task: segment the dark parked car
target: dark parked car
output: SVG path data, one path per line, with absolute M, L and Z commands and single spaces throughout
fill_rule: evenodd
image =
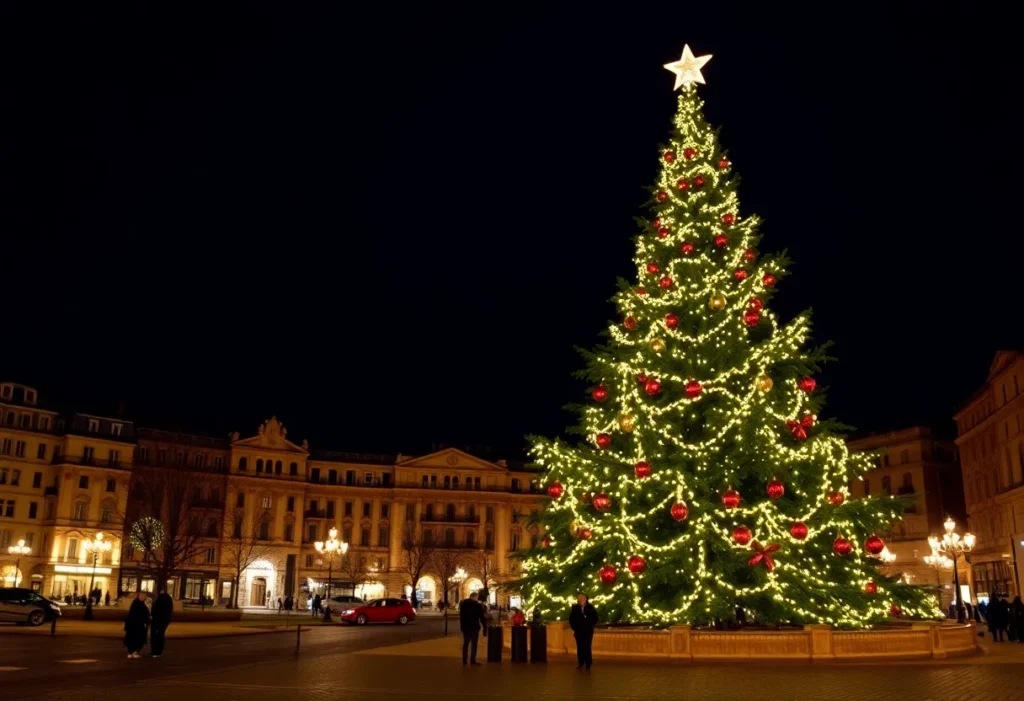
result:
M 57 603 L 45 598 L 33 590 L 22 588 L 0 588 L 0 621 L 38 626 L 54 618 L 60 617 L 61 610 Z

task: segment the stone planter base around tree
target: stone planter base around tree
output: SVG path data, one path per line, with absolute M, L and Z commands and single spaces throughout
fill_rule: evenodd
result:
M 974 624 L 961 625 L 936 622 L 914 622 L 905 627 L 860 631 L 834 630 L 828 625 L 806 625 L 802 629 L 735 631 L 728 632 L 696 630 L 687 625 L 672 626 L 666 629 L 600 628 L 594 633 L 593 650 L 594 658 L 617 659 L 640 659 L 686 663 L 707 661 L 752 660 L 808 662 L 883 659 L 937 659 L 974 653 L 977 649 L 977 636 Z M 566 621 L 559 621 L 547 625 L 548 655 L 576 655 L 575 641 Z M 504 638 L 507 648 L 512 637 L 507 631 Z

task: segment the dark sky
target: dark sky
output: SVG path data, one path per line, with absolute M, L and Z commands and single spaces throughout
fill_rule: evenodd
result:
M 948 421 L 956 405 L 980 386 L 995 350 L 1021 345 L 1020 63 L 1011 17 L 905 3 L 900 11 L 853 4 L 845 15 L 744 9 L 741 2 L 704 15 L 691 3 L 644 7 L 631 16 L 594 9 L 449 11 L 433 3 L 418 11 L 296 7 L 299 3 L 151 7 L 69 4 L 61 10 L 30 2 L 0 4 L 0 319 L 0 376 L 36 385 L 52 401 L 111 411 L 123 400 L 136 421 L 195 430 L 250 433 L 272 413 L 318 448 L 416 452 L 438 443 L 487 445 L 506 455 L 522 450 L 524 433 L 558 434 L 572 420 L 560 407 L 583 396 L 574 346 L 592 346 L 611 317 L 615 277 L 631 275 L 632 235 L 674 113 L 673 77 L 663 68 L 688 42 L 697 54 L 712 53 L 702 94 L 740 175 L 742 211 L 763 217 L 764 249 L 787 249 L 796 263 L 774 302 L 785 316 L 813 306 L 816 341 L 834 340 L 827 413 L 866 431 Z

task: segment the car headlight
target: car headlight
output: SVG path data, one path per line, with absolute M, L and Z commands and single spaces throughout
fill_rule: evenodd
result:
M 55 611 L 60 612 L 60 607 L 55 604 L 51 603 L 50 606 L 51 609 Z
M 349 615 L 355 613 L 355 609 L 347 609 L 342 612 L 342 615 Z

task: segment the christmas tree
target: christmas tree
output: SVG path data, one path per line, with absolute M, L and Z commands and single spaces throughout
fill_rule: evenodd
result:
M 608 343 L 587 355 L 586 377 L 592 382 L 590 401 L 580 410 L 582 442 L 536 439 L 533 457 L 544 467 L 551 503 L 540 519 L 547 534 L 543 547 L 525 553 L 521 584 L 525 600 L 549 618 L 565 618 L 577 592 L 588 592 L 605 621 L 707 624 L 732 618 L 741 606 L 748 621 L 863 627 L 896 616 L 937 617 L 934 601 L 923 592 L 881 575 L 878 568 L 883 534 L 904 511 L 904 503 L 892 497 L 850 500 L 847 484 L 872 467 L 870 455 L 850 455 L 835 423 L 818 417 L 824 397 L 813 376 L 825 358 L 821 349 L 805 350 L 811 324 L 806 313 L 784 324 L 770 308 L 771 296 L 786 276 L 787 258 L 759 251 L 758 218 L 740 213 L 733 165 L 704 118 L 695 83 L 705 83 L 699 69 L 711 56 L 695 57 L 686 46 L 681 61 L 668 65 L 681 89 L 670 142 L 660 152 L 660 170 L 636 244 L 637 285 L 622 282 L 614 299 L 622 318 L 610 327 Z

